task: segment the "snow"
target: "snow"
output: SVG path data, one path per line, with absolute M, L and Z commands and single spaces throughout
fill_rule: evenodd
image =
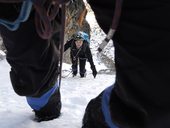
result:
M 113 83 L 114 79 L 114 75 L 98 74 L 96 78 L 94 79 L 88 66 L 87 67 L 87 74 L 86 78 L 80 78 L 78 74 L 75 78 L 74 76 L 74 78 L 70 75 L 64 78 L 62 78 L 61 93 L 62 108 L 61 112 L 61 116 L 57 119 L 50 121 L 38 123 L 34 121 L 33 122 L 34 114 L 31 109 L 27 104 L 25 97 L 21 97 L 14 93 L 13 89 L 11 85 L 9 75 L 10 67 L 6 61 L 7 60 L 3 60 L 1 61 L 0 62 L 0 94 L 0 127 L 3 128 L 19 128 L 17 127 L 26 128 L 55 128 L 53 127 L 60 128 L 80 128 L 81 126 L 83 115 L 88 102 L 93 98 L 97 96 L 102 90 Z M 63 64 L 63 70 L 68 70 L 71 66 L 67 64 Z
M 71 65 L 63 63 L 63 77 L 61 83 L 61 97 L 62 105 L 61 116 L 57 119 L 49 121 L 37 123 L 38 122 L 33 121 L 34 117 L 34 114 L 31 109 L 28 105 L 25 97 L 18 96 L 13 90 L 10 80 L 9 74 L 10 70 L 10 66 L 5 59 L 0 61 L 0 128 L 19 128 L 17 127 L 24 128 L 81 128 L 82 120 L 86 106 L 90 100 L 95 97 L 108 86 L 112 85 L 115 79 L 115 74 L 110 75 L 106 74 L 98 74 L 95 79 L 93 78 L 89 63 L 87 62 L 86 68 L 87 70 L 87 76 L 84 78 L 80 78 L 80 76 L 72 77 L 70 71 Z M 104 33 L 94 21 L 94 17 L 92 12 L 90 12 L 87 17 L 86 17 L 90 24 L 92 29 L 91 36 L 91 44 L 90 44 L 92 52 L 95 65 L 98 72 L 103 69 L 107 69 L 103 63 L 101 63 L 99 58 L 97 58 L 97 52 L 96 50 L 99 44 L 105 36 Z M 113 56 L 114 48 L 112 47 L 112 43 L 110 43 L 104 52 L 111 58 L 115 58 Z

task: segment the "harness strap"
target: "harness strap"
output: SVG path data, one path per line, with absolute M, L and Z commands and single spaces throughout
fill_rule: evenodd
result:
M 76 65 L 77 60 L 76 62 L 76 60 L 78 56 L 79 52 L 80 52 L 82 47 L 80 47 L 76 55 L 74 56 L 72 52 L 73 60 L 73 64 L 71 65 Z

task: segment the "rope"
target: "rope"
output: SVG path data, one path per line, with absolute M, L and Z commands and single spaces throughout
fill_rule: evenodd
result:
M 64 46 L 64 39 L 65 35 L 64 37 L 65 33 L 65 25 L 66 15 L 65 17 L 66 13 L 66 6 L 64 3 L 62 6 L 62 21 L 61 19 L 62 23 L 62 24 L 60 36 L 60 68 L 59 83 L 59 88 L 61 85 L 62 71 L 62 64 L 63 60 Z

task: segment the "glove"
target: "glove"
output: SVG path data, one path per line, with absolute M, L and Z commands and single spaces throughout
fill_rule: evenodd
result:
M 97 49 L 99 53 L 103 50 L 99 47 L 98 49 Z
M 96 77 L 97 73 L 97 71 L 95 69 L 93 72 L 94 79 Z
M 95 66 L 92 66 L 91 69 L 92 69 L 92 73 L 94 77 L 95 78 L 97 74 L 97 72 Z
M 73 77 L 77 75 L 77 71 L 73 71 L 73 74 L 72 72 Z

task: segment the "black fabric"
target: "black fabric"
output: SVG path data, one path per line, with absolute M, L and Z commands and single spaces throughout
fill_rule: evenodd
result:
M 106 33 L 107 33 L 111 25 L 113 14 L 114 12 L 115 0 L 109 0 L 103 1 L 99 0 L 101 1 L 97 0 L 99 1 L 95 0 L 90 0 L 88 1 L 92 8 L 92 9 L 95 13 L 95 17 L 100 26 L 104 31 Z
M 102 111 L 101 104 L 102 97 L 103 91 L 100 95 L 90 101 L 87 106 L 85 111 L 85 115 L 84 115 L 82 128 L 108 128 L 108 126 L 105 121 Z
M 68 41 L 67 41 L 64 47 L 64 51 L 66 51 L 69 47 L 70 49 L 70 56 L 72 63 L 72 69 L 73 73 L 77 74 L 77 70 L 78 62 L 79 59 L 79 64 L 80 74 L 81 76 L 85 74 L 86 70 L 85 71 L 86 60 L 88 60 L 91 66 L 91 67 L 95 67 L 92 56 L 90 48 L 88 42 L 84 41 L 82 45 L 78 50 L 76 47 L 75 41 L 76 40 L 72 39 Z
M 60 114 L 62 104 L 61 101 L 60 91 L 58 88 L 55 92 L 50 98 L 47 104 L 42 108 L 38 111 L 34 110 L 36 116 L 35 120 L 38 121 L 38 122 L 51 120 L 59 117 L 61 113 Z
M 170 1 L 166 0 L 124 0 L 119 24 L 116 32 L 114 36 L 115 57 L 116 75 L 115 87 L 112 92 L 111 101 L 110 99 L 111 111 L 113 116 L 113 120 L 120 124 L 124 128 L 138 128 L 139 124 L 145 128 L 156 128 L 152 125 L 155 124 L 157 128 L 162 128 L 163 124 L 166 124 L 166 127 L 170 127 L 170 101 L 169 99 L 170 95 L 169 91 L 170 91 L 170 50 L 169 51 L 170 45 L 170 14 L 167 12 L 170 12 Z M 99 24 L 106 33 L 111 23 L 113 14 L 114 4 L 113 0 L 98 1 L 96 0 L 90 0 L 89 2 L 91 6 L 94 11 Z M 134 113 L 135 116 L 131 116 L 125 115 L 127 113 Z M 138 123 L 132 123 L 137 120 Z
M 47 40 L 40 38 L 36 31 L 35 26 L 34 11 L 32 11 L 30 16 L 28 20 L 20 25 L 19 29 L 15 31 L 10 31 L 6 28 L 4 26 L 0 26 L 0 33 L 3 39 L 3 42 L 7 50 L 7 54 L 6 58 L 11 67 L 10 75 L 11 81 L 13 87 L 15 92 L 19 95 L 24 96 L 30 96 L 36 98 L 40 97 L 55 85 L 56 85 L 58 77 L 58 70 L 59 52 L 58 47 L 59 49 L 59 40 L 60 24 L 59 16 L 57 16 L 53 24 L 56 31 L 55 35 L 51 39 Z M 47 104 L 42 108 L 38 111 L 34 110 L 36 117 L 36 121 L 44 121 L 51 120 L 60 116 L 61 104 L 60 92 L 59 87 L 55 92 L 50 98 Z M 12 4 L 9 6 L 0 3 L 0 18 L 11 20 L 15 19 L 19 12 L 21 6 L 14 4 Z
M 23 4 L 19 3 L 11 4 L 7 3 L 9 4 L 5 3 L 0 3 L 0 19 L 9 20 L 9 21 L 13 21 L 17 19 L 20 12 L 21 6 Z
M 83 78 L 86 72 L 85 66 L 86 64 L 86 59 L 83 59 L 79 58 L 79 62 L 80 66 L 79 69 L 81 78 L 82 76 Z
M 94 79 L 96 77 L 97 73 L 95 66 L 91 66 L 93 77 L 94 75 Z
M 0 26 L 0 32 L 2 36 L 5 45 L 7 49 L 7 60 L 11 66 L 10 76 L 13 87 L 16 93 L 23 96 L 31 96 L 38 97 L 40 96 L 50 88 L 55 85 L 58 75 L 58 51 L 54 43 L 48 40 L 44 40 L 39 37 L 36 32 L 34 24 L 34 15 L 33 11 L 28 21 L 21 24 L 20 28 L 16 31 L 10 31 L 5 28 L 6 27 Z M 2 12 L 5 14 L 8 12 Z

